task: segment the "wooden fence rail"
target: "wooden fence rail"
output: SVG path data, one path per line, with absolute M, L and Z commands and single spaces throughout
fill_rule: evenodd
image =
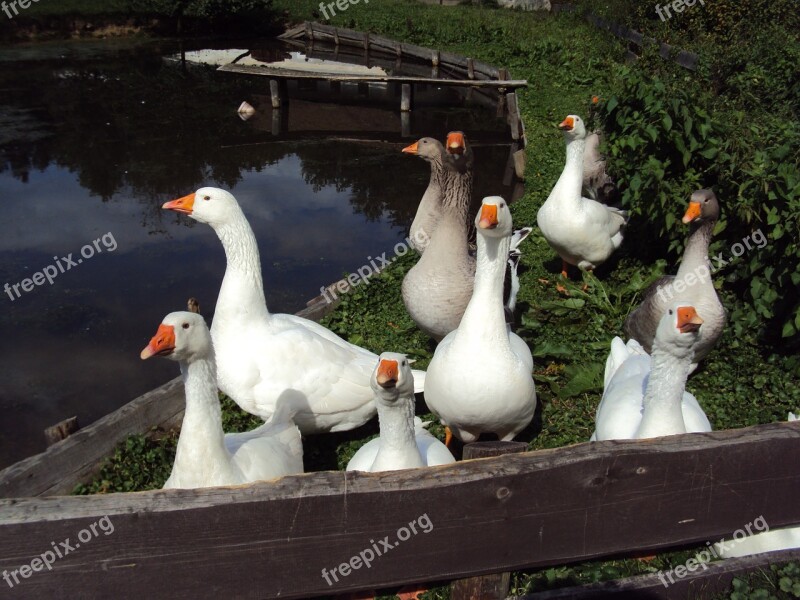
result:
M 169 582 L 170 598 L 196 598 L 219 594 L 244 598 L 297 598 L 510 571 L 717 540 L 762 516 L 771 528 L 800 524 L 800 473 L 793 458 L 800 454 L 800 423 L 780 423 L 744 429 L 637 441 L 587 443 L 565 448 L 469 461 L 436 468 L 375 474 L 332 472 L 305 474 L 241 487 L 161 491 L 81 497 L 28 498 L 0 500 L 0 571 L 16 571 L 19 582 L 7 596 L 65 598 L 86 596 L 125 598 L 150 597 Z M 43 556 L 64 541 L 75 548 L 42 569 Z

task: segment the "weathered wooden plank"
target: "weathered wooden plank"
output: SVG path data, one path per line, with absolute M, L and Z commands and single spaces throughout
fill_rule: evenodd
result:
M 177 425 L 182 415 L 185 401 L 183 385 L 179 377 L 134 400 L 113 413 L 80 430 L 63 441 L 48 448 L 45 452 L 25 459 L 0 471 L 0 497 L 6 498 L 70 493 L 78 482 L 86 479 L 97 470 L 101 462 L 110 455 L 116 445 L 129 435 L 147 433 L 155 424 Z
M 446 86 L 486 88 L 505 88 L 514 89 L 528 86 L 527 80 L 510 80 L 506 81 L 479 79 L 470 80 L 452 79 L 441 79 L 425 77 L 378 75 L 357 75 L 321 74 L 262 66 L 231 64 L 219 66 L 219 71 L 243 74 L 293 79 L 320 79 L 345 82 L 387 82 L 410 83 L 425 83 Z
M 174 598 L 194 598 L 224 591 L 227 596 L 249 598 L 298 598 L 431 580 L 458 578 L 665 548 L 719 538 L 762 516 L 772 528 L 800 524 L 796 499 L 800 493 L 800 475 L 793 460 L 775 460 L 800 453 L 800 423 L 780 423 L 739 430 L 686 435 L 650 440 L 589 443 L 558 449 L 470 461 L 435 468 L 374 474 L 325 472 L 301 475 L 234 488 L 159 491 L 89 497 L 0 500 L 0 572 L 27 564 L 60 540 L 71 539 L 104 516 L 115 526 L 112 535 L 99 535 L 53 565 L 52 571 L 38 572 L 20 584 L 26 596 L 64 598 L 86 595 L 122 598 L 147 597 L 167 580 Z
M 0 471 L 0 498 L 29 497 L 70 493 L 78 483 L 88 480 L 96 473 L 111 454 L 116 446 L 131 435 L 148 433 L 155 426 L 167 429 L 180 426 L 184 414 L 185 398 L 181 379 L 177 378 L 135 399 L 122 407 L 49 448 L 45 452 L 25 459 Z M 310 301 L 306 308 L 295 314 L 316 321 L 333 311 L 341 299 L 332 294 L 330 304 L 321 296 Z M 275 110 L 273 114 L 273 126 L 280 130 L 283 111 Z
M 670 600 L 683 600 L 687 598 L 716 598 L 721 594 L 729 590 L 733 579 L 758 570 L 768 569 L 769 565 L 800 561 L 800 549 L 791 549 L 710 563 L 689 573 L 684 577 L 670 582 L 664 573 L 660 578 L 658 573 L 633 577 L 612 581 L 572 587 L 520 596 L 516 600 L 585 600 L 597 598 L 612 598 L 616 600 L 638 600 L 642 598 Z
M 399 51 L 404 55 L 424 61 L 430 60 L 432 49 L 398 41 L 378 35 L 343 28 L 339 28 L 316 22 L 310 22 L 301 27 L 294 28 L 280 37 L 290 41 L 299 41 L 304 39 L 334 42 L 337 38 L 339 45 L 355 46 L 364 49 L 367 42 L 370 51 L 375 50 L 395 54 Z M 454 53 L 446 52 L 440 52 L 440 58 L 443 66 L 447 65 L 459 69 L 462 77 L 466 76 L 467 70 L 467 59 Z M 497 79 L 499 72 L 498 68 L 480 61 L 474 61 L 474 67 L 477 78 Z
M 450 600 L 504 600 L 508 595 L 510 584 L 510 572 L 505 572 L 457 580 L 452 583 L 451 589 Z M 482 442 L 467 444 L 463 450 L 463 460 L 501 456 L 507 454 L 522 453 L 527 450 L 527 444 L 520 442 Z

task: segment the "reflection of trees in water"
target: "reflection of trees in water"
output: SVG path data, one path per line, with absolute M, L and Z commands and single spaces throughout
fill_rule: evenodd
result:
M 349 200 L 354 209 L 372 222 L 384 216 L 394 225 L 408 225 L 413 219 L 419 197 L 402 193 L 402 189 L 408 187 L 409 157 L 402 156 L 397 148 L 360 143 L 331 142 L 323 144 L 304 144 L 296 150 L 301 159 L 304 181 L 317 191 L 326 186 L 333 186 L 339 192 L 349 191 Z M 428 169 L 416 169 L 415 173 L 423 172 L 422 190 L 427 183 Z
M 0 86 L 5 90 L 0 128 L 14 140 L 0 146 L 0 172 L 7 171 L 25 183 L 31 170 L 43 170 L 53 163 L 76 174 L 82 186 L 105 201 L 120 193 L 137 198 L 143 205 L 142 225 L 159 227 L 159 207 L 164 199 L 182 195 L 214 180 L 227 189 L 235 186 L 247 170 L 258 171 L 294 153 L 301 159 L 303 179 L 316 191 L 328 185 L 348 194 L 354 209 L 374 221 L 386 215 L 393 224 L 410 224 L 419 195 L 404 193 L 412 182 L 422 190 L 427 182 L 427 169 L 414 165 L 393 146 L 316 140 L 270 143 L 255 143 L 275 139 L 238 120 L 234 112 L 240 101 L 264 89 L 265 80 L 218 73 L 212 68 L 192 67 L 186 70 L 162 60 L 157 48 L 148 45 L 89 60 L 23 61 L 0 73 Z

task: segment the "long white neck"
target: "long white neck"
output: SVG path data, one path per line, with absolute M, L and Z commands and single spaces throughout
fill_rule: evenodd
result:
M 253 317 L 270 317 L 265 300 L 258 247 L 253 231 L 240 209 L 236 206 L 234 215 L 229 222 L 215 230 L 223 246 L 227 261 L 227 266 L 217 302 L 214 322 L 220 317 L 227 318 L 242 316 L 249 319 Z
M 409 468 L 425 466 L 417 446 L 414 422 L 414 401 L 413 396 L 408 398 L 399 398 L 394 404 L 388 404 L 377 398 L 376 403 L 380 426 L 380 433 L 379 448 L 373 464 L 373 470 L 378 470 Z
M 496 340 L 509 345 L 503 301 L 503 292 L 506 267 L 511 240 L 511 236 L 495 237 L 484 236 L 479 232 L 477 236 L 477 251 L 476 270 L 473 294 L 458 329 L 458 338 L 482 341 Z
M 641 423 L 636 438 L 648 438 L 682 433 L 686 433 L 686 426 L 683 418 L 682 403 L 685 386 L 694 352 L 687 351 L 684 356 L 678 357 L 665 350 L 659 340 L 654 341 L 651 359 L 651 369 L 647 386 L 643 400 L 643 414 Z
M 715 223 L 712 219 L 702 223 L 694 229 L 689 238 L 686 245 L 681 263 L 676 275 L 676 279 L 683 279 L 688 273 L 703 274 L 703 266 L 710 273 L 710 261 L 708 255 L 708 251 Z M 703 277 L 702 282 L 710 282 L 710 277 Z
M 556 195 L 560 200 L 566 204 L 573 205 L 573 209 L 580 209 L 583 203 L 581 193 L 583 177 L 583 161 L 585 146 L 585 139 L 573 139 L 566 143 L 566 160 L 564 169 L 551 194 Z
M 189 364 L 180 362 L 184 382 L 186 398 L 186 408 L 181 428 L 173 471 L 178 472 L 219 472 L 231 469 L 231 458 L 224 444 L 224 434 L 222 426 L 221 410 L 216 385 L 216 367 L 211 359 L 199 359 Z

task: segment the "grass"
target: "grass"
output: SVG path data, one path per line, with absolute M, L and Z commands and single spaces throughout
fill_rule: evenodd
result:
M 624 61 L 624 46 L 572 15 L 551 16 L 464 6 L 445 8 L 401 0 L 384 0 L 352 6 L 330 24 L 377 32 L 401 40 L 465 54 L 511 70 L 513 77 L 529 79 L 530 87 L 519 95 L 528 138 L 525 196 L 512 207 L 516 226 L 535 224 L 535 215 L 563 168 L 564 142 L 555 126 L 567 113 L 587 114 L 591 96 L 610 97 L 618 87 L 614 68 Z M 555 292 L 553 282 L 558 270 L 557 258 L 540 235 L 535 234 L 523 246 L 518 332 L 534 352 L 539 408 L 535 424 L 521 436 L 534 449 L 558 447 L 587 440 L 593 428 L 594 414 L 602 392 L 602 371 L 611 338 L 621 334 L 622 322 L 648 284 L 665 271 L 674 270 L 673 257 L 665 256 L 654 262 L 641 258 L 630 242 L 594 276 L 585 276 L 590 284 L 587 292 L 581 291 L 582 280 L 569 285 L 571 296 L 567 299 Z M 800 373 L 795 362 L 756 340 L 734 336 L 731 326 L 688 386 L 705 410 L 716 430 L 784 420 L 788 411 L 800 409 Z M 434 348 L 415 327 L 403 308 L 399 290 L 404 273 L 413 265 L 414 257 L 404 257 L 368 285 L 359 286 L 324 323 L 337 333 L 376 352 L 391 350 L 406 352 L 424 369 Z M 136 438 L 117 454 L 98 481 L 79 489 L 83 493 L 158 487 L 168 473 L 169 453 L 175 442 L 174 432 L 156 439 Z M 513 590 L 517 593 L 614 578 L 675 567 L 695 552 L 691 549 L 661 554 L 652 564 L 631 560 L 600 561 L 513 574 Z M 342 469 L 355 450 L 377 433 L 374 424 L 350 433 L 316 437 L 305 441 L 307 469 Z M 274 8 L 287 11 L 294 20 L 319 18 L 317 0 L 275 0 Z M 49 2 L 36 5 L 38 11 L 74 11 L 92 15 L 100 3 L 71 0 L 54 9 Z M 228 430 L 244 429 L 253 424 L 230 403 L 226 408 Z M 664 66 L 666 74 L 693 86 L 705 85 L 704 74 L 693 74 Z M 738 299 L 722 285 L 722 299 L 729 309 L 735 308 Z M 446 587 L 431 591 L 430 597 L 446 597 Z M 116 10 L 120 3 L 110 3 L 103 12 Z M 676 213 L 685 200 L 676 201 Z

